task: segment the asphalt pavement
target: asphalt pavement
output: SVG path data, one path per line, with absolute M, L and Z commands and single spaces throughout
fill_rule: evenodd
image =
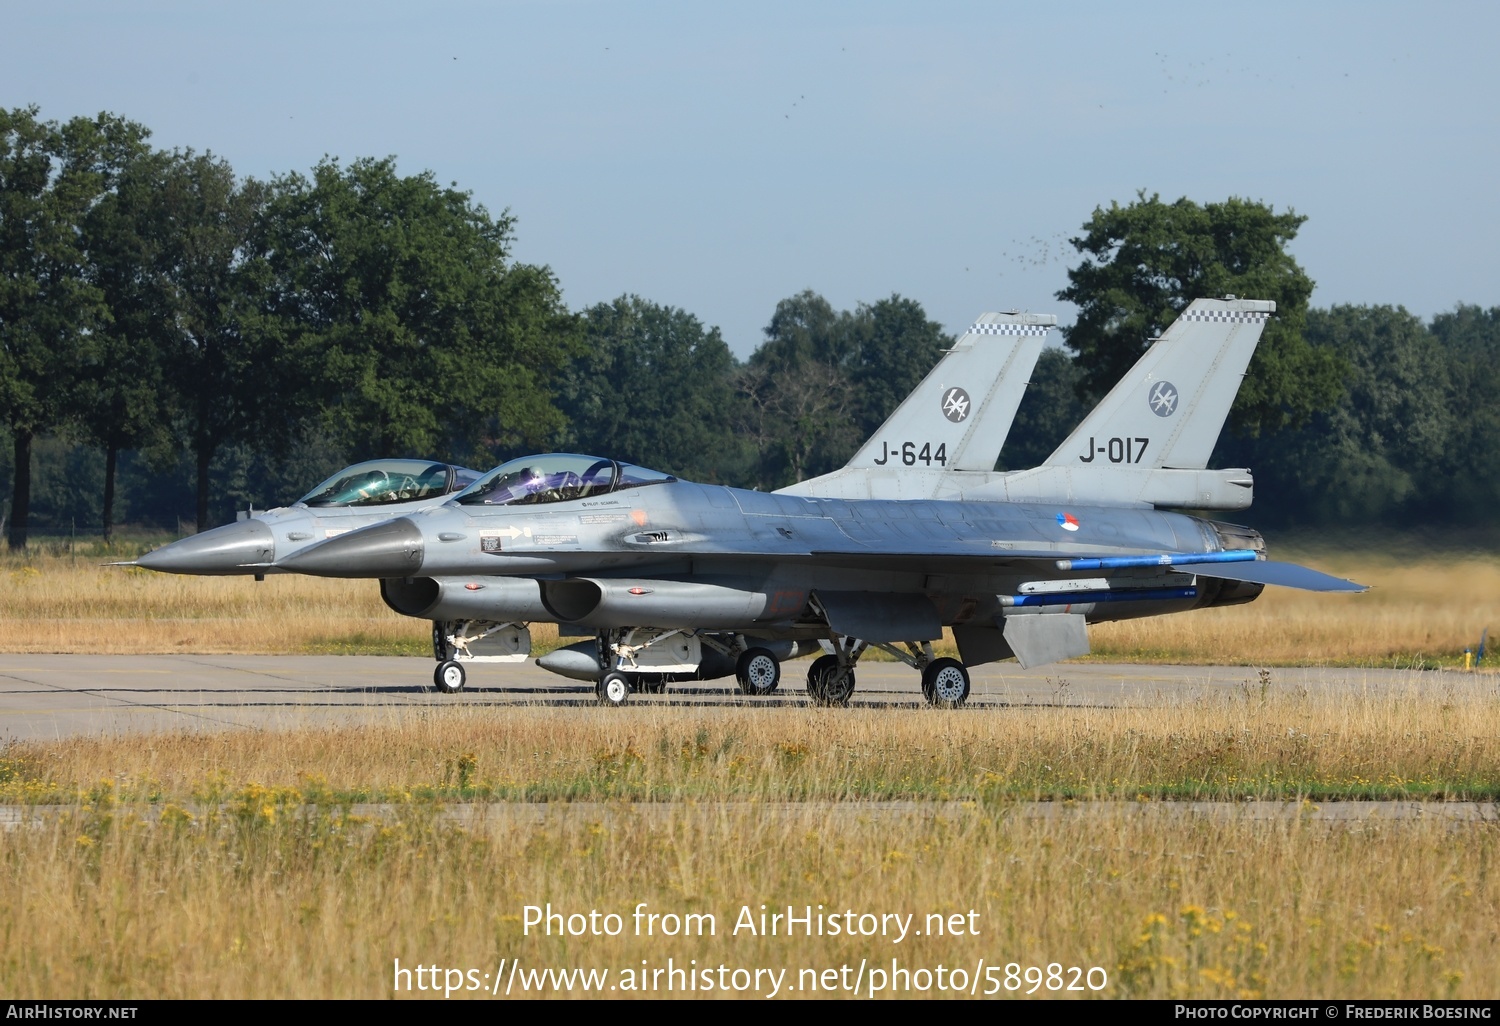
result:
M 452 696 L 431 689 L 433 661 L 419 658 L 343 656 L 208 656 L 0 655 L 0 739 L 36 739 L 100 733 L 140 733 L 176 730 L 271 729 L 311 725 L 377 723 L 435 707 L 504 707 L 519 704 L 594 706 L 593 686 L 557 676 L 530 664 L 471 664 L 465 690 Z M 1174 704 L 1226 692 L 1255 694 L 1262 686 L 1304 692 L 1373 692 L 1445 685 L 1496 687 L 1496 679 L 1468 674 L 1385 669 L 1271 668 L 1264 683 L 1257 667 L 1075 663 L 1025 670 L 1011 662 L 975 667 L 970 707 L 999 714 L 1014 707 L 1040 705 L 1149 706 Z M 769 699 L 749 699 L 739 694 L 732 679 L 674 684 L 662 695 L 634 694 L 625 708 L 646 704 L 783 706 L 809 703 L 804 687 L 808 658 L 785 663 L 781 689 Z M 864 661 L 859 665 L 853 705 L 897 710 L 922 704 L 916 672 L 900 663 Z

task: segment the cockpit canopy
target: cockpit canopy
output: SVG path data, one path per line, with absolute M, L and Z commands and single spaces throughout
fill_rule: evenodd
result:
M 624 489 L 677 480 L 670 475 L 633 465 L 585 455 L 552 453 L 514 459 L 492 470 L 454 498 L 457 503 L 467 505 L 543 504 L 603 495 Z
M 345 468 L 317 486 L 299 500 L 299 504 L 316 508 L 369 506 L 438 498 L 469 486 L 480 476 L 477 472 L 466 468 L 414 459 L 382 459 L 364 462 Z

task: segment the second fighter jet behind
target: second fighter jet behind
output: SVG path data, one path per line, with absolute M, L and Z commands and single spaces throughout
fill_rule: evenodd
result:
M 420 459 L 378 459 L 347 467 L 325 480 L 293 504 L 251 514 L 235 522 L 183 538 L 145 554 L 130 564 L 166 573 L 221 576 L 242 575 L 261 576 L 276 569 L 273 563 L 302 549 L 350 531 L 436 505 L 472 484 L 481 475 L 467 468 Z

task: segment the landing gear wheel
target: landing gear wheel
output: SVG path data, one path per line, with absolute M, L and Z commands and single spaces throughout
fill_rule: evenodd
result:
M 465 685 L 466 679 L 466 671 L 460 663 L 450 659 L 439 663 L 435 670 L 433 678 L 435 688 L 441 692 L 449 694 L 459 693 Z
M 643 674 L 634 677 L 634 686 L 637 691 L 648 694 L 664 694 L 667 689 L 667 681 L 664 675 L 652 675 L 652 679 Z
M 764 697 L 774 692 L 779 685 L 781 674 L 781 666 L 772 653 L 763 647 L 753 647 L 742 653 L 738 660 L 736 668 L 736 678 L 741 692 L 751 697 Z
M 949 658 L 940 658 L 931 662 L 922 672 L 922 691 L 928 702 L 938 708 L 954 708 L 964 705 L 971 691 L 969 672 L 960 661 Z
M 623 706 L 629 697 L 631 690 L 630 682 L 624 673 L 612 671 L 600 678 L 596 685 L 596 694 L 601 705 Z
M 807 692 L 815 703 L 821 703 L 821 696 L 823 681 L 829 670 L 837 666 L 837 658 L 832 655 L 822 655 L 812 663 L 807 674 Z
M 853 667 L 841 667 L 838 658 L 833 655 L 825 655 L 814 661 L 809 670 L 807 689 L 815 704 L 826 706 L 847 706 L 856 684 Z

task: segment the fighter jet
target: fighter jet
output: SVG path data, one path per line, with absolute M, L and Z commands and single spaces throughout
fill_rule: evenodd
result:
M 242 516 L 241 521 L 175 542 L 130 563 L 168 572 L 207 575 L 252 574 L 258 579 L 279 569 L 272 562 L 278 552 L 283 558 L 317 541 L 440 502 L 481 476 L 465 468 L 451 467 L 447 494 L 423 486 L 416 501 L 394 501 L 411 490 L 410 480 L 435 483 L 444 466 L 383 459 L 344 469 L 290 507 Z M 901 434 L 950 432 L 948 460 L 955 466 L 994 467 L 1047 331 L 1056 325 L 1056 316 L 1013 312 L 982 314 L 893 414 L 881 431 Z M 525 622 L 460 619 L 433 621 L 434 652 L 438 661 L 509 663 L 525 660 L 530 652 L 530 636 Z M 707 636 L 709 660 L 692 673 L 634 673 L 632 683 L 653 690 L 683 678 L 712 679 L 735 672 L 735 659 L 713 658 L 727 648 Z M 542 665 L 564 675 L 594 679 L 595 657 L 565 649 L 543 656 Z M 901 467 L 885 471 L 862 449 L 837 476 L 837 487 L 848 487 L 847 478 L 866 468 L 889 480 Z M 963 381 L 976 388 L 977 398 L 954 417 L 951 399 L 945 397 L 949 382 Z M 464 677 L 451 671 L 434 675 L 435 687 L 450 692 L 462 689 Z M 817 644 L 771 645 L 781 659 L 809 653 Z M 822 478 L 802 484 L 815 489 Z
M 1057 325 L 1055 315 L 1011 311 L 980 314 L 871 438 L 841 470 L 782 489 L 778 493 L 819 495 L 859 487 L 893 490 L 903 497 L 925 497 L 944 480 L 944 473 L 920 473 L 915 449 L 910 466 L 884 452 L 878 458 L 874 438 L 929 438 L 927 462 L 956 471 L 993 471 L 1048 332 Z M 465 675 L 441 664 L 449 662 L 518 662 L 530 648 L 525 623 L 478 620 L 434 621 L 435 655 L 440 665 L 434 675 L 434 687 L 449 693 L 462 689 Z M 766 641 L 761 659 L 742 667 L 735 637 L 699 632 L 703 659 L 689 671 L 629 671 L 632 687 L 659 692 L 670 682 L 737 676 L 741 690 L 753 695 L 766 683 L 769 664 L 820 650 L 818 643 L 806 640 Z M 596 646 L 590 641 L 553 650 L 537 659 L 540 667 L 574 679 L 595 680 L 599 674 Z M 974 389 L 973 398 L 958 382 Z
M 474 483 L 481 475 L 467 468 L 418 459 L 380 459 L 349 466 L 322 482 L 290 506 L 251 513 L 232 523 L 172 542 L 123 565 L 136 565 L 163 572 L 196 575 L 252 575 L 261 580 L 266 572 L 276 572 L 275 561 L 317 542 L 440 503 Z
M 808 693 L 818 704 L 845 705 L 854 691 L 857 660 L 874 646 L 919 670 L 922 694 L 936 706 L 960 706 L 970 694 L 969 667 L 1013 656 L 1027 667 L 1087 653 L 1089 623 L 1253 601 L 1268 583 L 1319 591 L 1361 591 L 1364 586 L 1266 557 L 1264 540 L 1255 531 L 1157 507 L 1199 498 L 1239 509 L 1249 485 L 1196 470 L 1197 452 L 1211 450 L 1249 357 L 1273 303 L 1231 299 L 1195 301 L 1137 367 L 1148 380 L 1131 373 L 1080 427 L 1099 431 L 1080 449 L 1078 432 L 1041 469 L 997 477 L 985 472 L 951 498 L 891 499 L 770 494 L 694 483 L 606 458 L 553 453 L 512 461 L 490 472 L 449 503 L 326 541 L 276 563 L 282 569 L 325 576 L 379 578 L 386 602 L 396 611 L 433 620 L 552 621 L 593 632 L 600 702 L 624 704 L 635 672 L 690 673 L 704 666 L 704 645 L 724 647 L 753 693 L 770 694 L 780 682 L 780 649 L 821 641 L 832 649 L 809 668 Z M 931 643 L 951 626 L 961 659 L 936 658 Z M 936 454 L 935 438 L 900 439 L 897 451 Z M 1217 345 L 1182 347 L 1200 325 L 1213 325 Z M 462 683 L 463 665 L 449 659 L 437 671 Z M 1204 439 L 1203 417 L 1218 423 Z

